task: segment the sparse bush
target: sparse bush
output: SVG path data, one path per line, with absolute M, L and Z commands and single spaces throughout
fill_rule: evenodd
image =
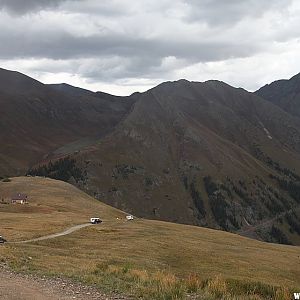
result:
M 278 183 L 281 188 L 289 193 L 289 194 L 296 202 L 300 203 L 300 182 L 298 182 L 279 177 L 272 174 L 269 174 L 270 178 L 277 180 Z
M 165 174 L 169 174 L 170 173 L 170 169 L 168 167 L 167 169 L 163 169 L 163 173 Z
M 188 180 L 187 176 L 184 175 L 182 178 L 183 183 L 186 190 L 188 190 Z
M 213 195 L 214 192 L 218 190 L 217 184 L 214 182 L 213 182 L 211 177 L 209 176 L 207 176 L 203 178 L 204 184 L 206 191 L 209 196 L 212 195 Z
M 187 278 L 185 282 L 188 294 L 189 293 L 196 293 L 202 286 L 202 281 L 199 276 L 199 275 L 195 273 L 191 273 Z
M 271 229 L 270 233 L 272 240 L 270 241 L 275 242 L 282 244 L 287 244 L 287 245 L 291 244 L 291 243 L 283 232 L 277 227 L 273 225 Z
M 243 190 L 237 186 L 233 184 L 233 189 L 236 194 L 248 205 L 253 205 L 253 202 L 249 196 L 248 193 Z
M 114 175 L 115 178 L 119 177 L 116 175 L 121 175 L 123 179 L 128 179 L 130 174 L 133 174 L 137 172 L 139 168 L 140 169 L 142 168 L 134 166 L 133 165 L 121 164 L 116 164 L 115 167 L 113 171 Z
M 297 215 L 296 217 L 295 213 L 290 213 L 286 214 L 286 217 L 285 217 L 290 227 L 291 234 L 292 233 L 296 231 L 300 236 L 300 223 L 298 219 L 297 221 Z
M 219 195 L 211 196 L 210 198 L 210 202 L 212 211 L 214 215 L 215 219 L 222 228 L 226 230 L 228 229 L 227 222 L 228 217 L 227 214 L 227 208 L 229 207 L 227 202 L 222 194 L 217 194 Z
M 232 199 L 233 199 L 233 195 L 229 187 L 226 185 L 222 183 L 220 186 L 221 189 L 227 192 L 228 196 Z
M 2 179 L 2 182 L 11 182 L 11 179 L 9 178 L 6 178 Z
M 153 178 L 147 177 L 145 177 L 144 181 L 146 186 L 152 186 L 154 183 L 152 179 Z
M 190 193 L 192 198 L 194 202 L 194 204 L 200 214 L 200 215 L 205 216 L 206 212 L 205 211 L 204 205 L 202 197 L 200 193 L 196 188 L 195 186 L 195 182 L 193 181 L 190 185 Z
M 211 279 L 208 281 L 206 289 L 211 293 L 220 299 L 226 295 L 228 290 L 227 287 L 226 281 L 220 276 L 216 276 L 215 278 Z
M 300 176 L 291 170 L 287 168 L 281 167 L 279 163 L 274 161 L 274 160 L 263 152 L 258 146 L 259 145 L 254 145 L 253 152 L 254 156 L 258 159 L 264 162 L 271 168 L 279 173 L 288 177 L 292 180 L 300 181 Z

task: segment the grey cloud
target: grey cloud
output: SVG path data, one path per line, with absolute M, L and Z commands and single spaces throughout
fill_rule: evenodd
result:
M 123 78 L 129 78 L 140 77 L 153 78 L 157 76 L 169 74 L 174 66 L 162 66 L 163 60 L 167 57 L 175 57 L 180 60 L 185 60 L 186 65 L 199 62 L 204 62 L 222 60 L 235 57 L 246 57 L 260 50 L 261 45 L 255 45 L 251 43 L 245 43 L 241 41 L 234 42 L 230 41 L 222 42 L 193 39 L 185 41 L 177 40 L 170 40 L 160 37 L 152 38 L 133 36 L 117 33 L 111 31 L 101 34 L 95 34 L 87 36 L 75 36 L 68 32 L 52 30 L 51 28 L 46 31 L 24 32 L 15 28 L 12 32 L 0 31 L 0 59 L 16 59 L 47 58 L 53 60 L 78 60 L 78 66 L 76 70 L 72 68 L 71 72 L 77 72 L 90 79 L 108 81 Z M 80 63 L 81 60 L 85 61 L 89 59 L 93 60 L 91 64 Z M 87 66 L 80 68 L 80 65 Z
M 19 32 L 12 33 L 0 32 L 0 38 L 2 42 L 0 46 L 0 58 L 4 59 L 21 58 L 34 58 L 32 57 L 58 59 L 83 58 L 111 55 L 126 57 L 138 57 L 145 58 L 154 57 L 161 58 L 171 56 L 197 61 L 213 61 L 235 57 L 245 57 L 259 50 L 260 46 L 249 43 L 245 43 L 241 41 L 235 42 L 230 41 L 226 42 L 208 42 L 204 40 L 178 41 L 156 38 L 143 38 L 135 37 L 113 33 L 102 35 L 95 34 L 90 36 L 76 37 L 66 32 L 50 32 L 27 33 Z
M 35 13 L 41 10 L 51 9 L 60 11 L 61 10 L 69 12 L 92 15 L 113 16 L 122 15 L 127 14 L 130 6 L 128 7 L 124 1 L 119 3 L 112 0 L 0 0 L 0 10 L 4 10 L 14 15 L 23 15 L 29 13 Z
M 161 63 L 161 58 L 145 57 L 117 57 L 113 56 L 101 60 L 97 59 L 91 61 L 83 66 L 80 65 L 81 73 L 85 78 L 89 78 L 91 82 L 92 81 L 97 81 L 99 80 L 108 82 L 124 78 L 135 78 L 143 76 L 149 78 L 153 77 L 156 69 L 160 69 Z
M 125 1 L 118 3 L 112 0 L 87 0 L 83 1 L 77 0 L 72 0 L 70 1 L 65 1 L 62 6 L 63 9 L 67 11 L 72 12 L 89 15 L 93 15 L 109 17 L 115 17 L 129 14 L 130 6 L 126 5 Z
M 273 24 L 260 32 L 260 25 L 272 23 L 272 17 L 266 16 L 268 12 L 284 12 L 292 0 L 281 1 L 253 0 L 146 0 L 142 3 L 138 0 L 125 1 L 121 0 L 23 0 L 0 0 L 0 15 L 2 8 L 12 14 L 3 13 L 0 22 L 0 59 L 13 61 L 17 59 L 39 61 L 39 65 L 34 63 L 31 70 L 40 72 L 76 74 L 90 81 L 115 82 L 125 78 L 146 78 L 154 81 L 158 78 L 171 78 L 176 70 L 200 63 L 226 61 L 230 59 L 250 57 L 258 53 L 272 52 L 272 43 L 278 39 L 289 39 L 298 34 L 298 21 L 294 17 L 293 26 L 287 25 L 275 30 Z M 24 14 L 37 12 L 46 9 L 52 9 L 50 14 L 31 15 L 27 18 Z M 175 59 L 169 63 L 164 63 L 169 56 Z M 245 39 L 245 30 L 250 34 Z M 258 18 L 262 18 L 264 22 L 259 22 Z
M 186 18 L 186 20 L 193 22 L 205 22 L 212 26 L 228 25 L 232 25 L 247 17 L 254 18 L 258 18 L 262 16 L 266 13 L 270 11 L 281 11 L 287 9 L 292 2 L 292 0 L 288 0 L 284 1 L 280 0 L 230 0 L 226 1 L 214 0 L 183 0 L 189 9 Z
M 66 0 L 15 0 L 0 0 L 0 9 L 3 9 L 11 13 L 23 15 L 21 14 L 25 14 L 29 12 L 33 12 L 44 9 L 52 8 L 57 6 L 62 3 L 68 1 Z

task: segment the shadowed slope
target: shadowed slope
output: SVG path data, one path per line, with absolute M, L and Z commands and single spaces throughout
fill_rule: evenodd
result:
M 29 166 L 43 159 L 56 149 L 67 144 L 77 141 L 76 147 L 71 148 L 71 152 L 80 150 L 80 144 L 86 145 L 98 139 L 112 130 L 115 125 L 126 115 L 133 102 L 127 98 L 121 99 L 113 96 L 108 100 L 95 93 L 78 89 L 70 93 L 58 88 L 48 86 L 19 73 L 0 69 L 0 104 L 1 108 L 0 133 L 1 144 L 0 149 L 0 176 L 18 174 L 24 174 Z
M 300 194 L 300 120 L 272 103 L 242 89 L 236 89 L 222 82 L 214 81 L 200 83 L 183 80 L 164 83 L 144 93 L 136 93 L 129 97 L 118 97 L 99 92 L 95 93 L 64 84 L 47 86 L 18 73 L 1 70 L 0 103 L 4 113 L 1 121 L 0 170 L 2 175 L 11 174 L 24 174 L 28 167 L 42 165 L 61 157 L 70 156 L 69 165 L 73 164 L 71 173 L 65 167 L 65 161 L 36 170 L 31 170 L 31 174 L 59 178 L 71 182 L 95 197 L 111 205 L 143 217 L 211 227 L 244 234 L 267 241 L 300 244 L 299 230 L 300 226 L 299 204 Z
M 297 182 L 300 171 L 300 125 L 299 121 L 271 103 L 241 89 L 235 89 L 221 82 L 211 81 L 204 83 L 181 81 L 164 83 L 140 96 L 131 112 L 112 134 L 103 139 L 98 144 L 75 156 L 78 163 L 87 174 L 87 180 L 79 186 L 96 197 L 104 198 L 106 202 L 119 208 L 128 210 L 140 216 L 191 224 L 205 225 L 232 231 L 249 226 L 255 226 L 262 220 L 271 219 L 293 207 L 298 207 L 297 199 L 292 197 L 278 185 L 277 180 L 269 178 L 270 174 L 285 178 L 286 175 Z M 288 237 L 298 244 L 297 234 Z M 262 239 L 269 239 L 261 234 Z

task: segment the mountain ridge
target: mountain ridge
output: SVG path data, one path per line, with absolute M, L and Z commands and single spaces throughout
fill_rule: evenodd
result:
M 5 147 L 0 148 L 0 170 L 4 174 L 10 168 L 12 174 L 16 174 L 16 168 L 5 167 L 5 161 L 11 161 L 20 167 L 19 158 L 23 159 L 19 174 L 25 174 L 27 165 L 28 174 L 46 176 L 58 179 L 63 172 L 65 181 L 70 182 L 96 198 L 116 207 L 142 217 L 216 228 L 233 232 L 245 232 L 256 238 L 269 241 L 299 244 L 300 236 L 294 231 L 300 221 L 299 205 L 300 185 L 300 120 L 278 106 L 254 93 L 214 80 L 203 82 L 191 82 L 184 79 L 173 82 L 165 82 L 143 93 L 138 93 L 125 97 L 115 96 L 100 92 L 93 92 L 66 85 L 45 86 L 33 83 L 33 88 L 24 90 L 25 98 L 14 94 L 10 97 L 3 96 L 0 88 L 0 102 L 12 105 L 6 112 L 7 122 L 2 122 L 2 135 L 15 149 L 13 153 Z M 30 147 L 41 147 L 34 154 L 34 158 L 28 159 L 25 154 L 33 156 Z M 22 128 L 33 133 L 28 141 L 28 135 L 19 133 Z M 261 224 L 266 224 L 266 220 L 272 220 L 268 226 L 256 228 Z M 16 122 L 24 117 L 23 125 Z M 12 128 L 16 136 L 9 136 Z M 296 211 L 290 216 L 293 207 Z M 43 122 L 38 118 L 43 115 Z M 8 121 L 11 127 L 5 126 Z M 28 107 L 22 105 L 30 103 Z
M 287 112 L 296 117 L 300 119 L 300 105 L 299 107 L 300 99 L 300 73 L 295 75 L 289 79 L 275 81 L 262 87 L 254 93 L 280 107 Z
M 0 136 L 2 143 L 0 147 L 0 173 L 2 176 L 7 175 L 19 175 L 24 174 L 29 167 L 43 158 L 56 149 L 66 144 L 85 138 L 97 139 L 105 134 L 112 129 L 127 112 L 132 104 L 132 99 L 117 101 L 110 101 L 101 97 L 101 96 L 80 90 L 79 94 L 70 94 L 58 91 L 33 79 L 20 73 L 16 72 L 1 70 L 0 75 L 0 101 L 2 112 L 2 117 L 0 121 L 0 125 L 1 129 Z
M 259 223 L 260 198 L 269 197 L 276 203 L 276 190 L 263 197 L 264 189 L 278 188 L 277 184 L 270 180 L 269 175 L 276 173 L 276 163 L 279 157 L 284 165 L 299 170 L 299 123 L 279 108 L 258 97 L 240 89 L 233 89 L 225 85 L 230 94 L 224 97 L 224 92 L 215 91 L 215 85 L 200 93 L 189 89 L 189 95 L 184 88 L 181 95 L 174 91 L 179 100 L 169 90 L 170 82 L 144 93 L 134 105 L 132 110 L 123 123 L 118 125 L 116 130 L 97 147 L 75 157 L 79 161 L 91 160 L 95 165 L 82 166 L 88 174 L 87 191 L 115 206 L 127 210 L 144 217 L 163 219 L 179 222 L 234 230 L 236 224 L 243 227 L 248 223 Z M 209 195 L 203 179 L 211 175 L 216 189 Z M 220 114 L 225 112 L 224 105 L 228 105 L 227 99 L 238 92 L 238 98 L 228 101 L 231 106 L 224 120 L 220 120 Z M 211 202 L 218 203 L 222 206 L 229 207 L 227 212 L 219 213 L 216 207 L 211 213 Z M 279 126 L 287 130 L 279 135 L 277 123 L 283 118 L 289 120 L 285 126 Z M 250 191 L 238 190 L 240 178 L 246 178 L 250 182 L 244 183 Z M 224 193 L 218 186 L 223 186 L 231 191 L 218 199 L 213 193 Z M 291 126 L 295 127 L 297 139 L 287 136 Z M 250 185 L 251 180 L 263 181 L 263 186 L 257 187 Z M 243 208 L 243 201 L 249 202 L 251 195 L 254 199 L 250 207 Z M 241 204 L 236 208 L 230 198 L 230 193 Z M 264 142 L 263 151 L 252 141 L 256 138 L 258 142 Z M 224 213 L 227 217 L 214 223 L 213 218 L 218 219 L 217 215 Z M 189 111 L 190 105 L 202 103 L 205 110 L 195 106 Z M 296 201 L 285 195 L 287 203 L 282 205 L 287 205 Z M 222 126 L 229 120 L 237 122 L 232 125 L 226 123 L 228 128 Z M 261 121 L 272 124 L 269 131 Z M 185 87 L 191 83 L 184 82 L 175 82 L 175 86 L 184 83 Z M 273 112 L 274 121 L 269 120 L 269 111 Z M 235 130 L 239 124 L 246 129 L 246 135 L 242 128 Z M 240 102 L 245 106 L 246 100 L 249 105 L 242 110 Z M 186 178 L 188 187 L 184 188 L 183 178 Z M 276 149 L 276 153 L 269 152 L 268 148 Z M 258 105 L 258 109 L 251 109 L 252 105 Z M 201 170 L 197 174 L 189 169 Z M 139 172 L 144 172 L 142 177 L 138 179 Z M 112 188 L 105 191 L 101 186 Z M 241 211 L 232 215 L 232 210 Z M 208 96 L 213 89 L 215 94 Z M 284 150 L 290 155 L 287 159 Z M 98 175 L 90 177 L 90 173 Z M 260 193 L 254 197 L 252 193 Z M 232 181 L 227 182 L 226 176 Z M 259 173 L 262 178 L 256 178 Z M 173 211 L 170 215 L 170 205 Z M 247 138 L 241 140 L 242 135 Z M 148 199 L 146 203 L 141 199 Z M 252 111 L 253 117 L 248 111 Z M 279 150 L 285 144 L 284 149 Z M 228 224 L 228 218 L 232 220 Z

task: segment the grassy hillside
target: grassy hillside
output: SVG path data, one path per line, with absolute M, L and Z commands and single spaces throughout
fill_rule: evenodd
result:
M 41 236 L 50 233 L 54 233 L 62 230 L 69 226 L 89 222 L 90 217 L 95 216 L 99 216 L 106 222 L 110 222 L 111 220 L 124 215 L 123 213 L 104 204 L 95 200 L 71 185 L 60 181 L 44 178 L 18 177 L 12 179 L 12 182 L 0 182 L 0 212 L 1 216 L 0 221 L 1 234 L 11 241 L 17 241 Z M 29 205 L 15 205 L 9 204 L 11 195 L 18 192 L 25 193 L 29 198 Z
M 7 244 L 0 247 L 0 260 L 9 262 L 11 266 L 19 270 L 52 275 L 63 275 L 89 283 L 96 284 L 105 289 L 118 291 L 151 299 L 169 299 L 184 298 L 187 293 L 201 295 L 201 299 L 218 299 L 222 296 L 232 299 L 233 295 L 240 295 L 240 299 L 290 299 L 293 287 L 300 287 L 299 247 L 263 243 L 226 232 L 178 224 L 138 219 L 130 222 L 125 221 L 124 213 L 95 200 L 69 184 L 49 179 L 33 177 L 18 177 L 9 182 L 0 182 L 0 199 L 8 197 L 12 192 L 23 192 L 28 194 L 30 203 L 26 206 L 6 204 L 0 204 L 0 233 L 10 241 L 16 241 L 59 231 L 73 224 L 85 223 L 91 215 L 99 215 L 104 221 L 101 225 L 85 228 L 70 235 L 54 239 L 27 244 Z

